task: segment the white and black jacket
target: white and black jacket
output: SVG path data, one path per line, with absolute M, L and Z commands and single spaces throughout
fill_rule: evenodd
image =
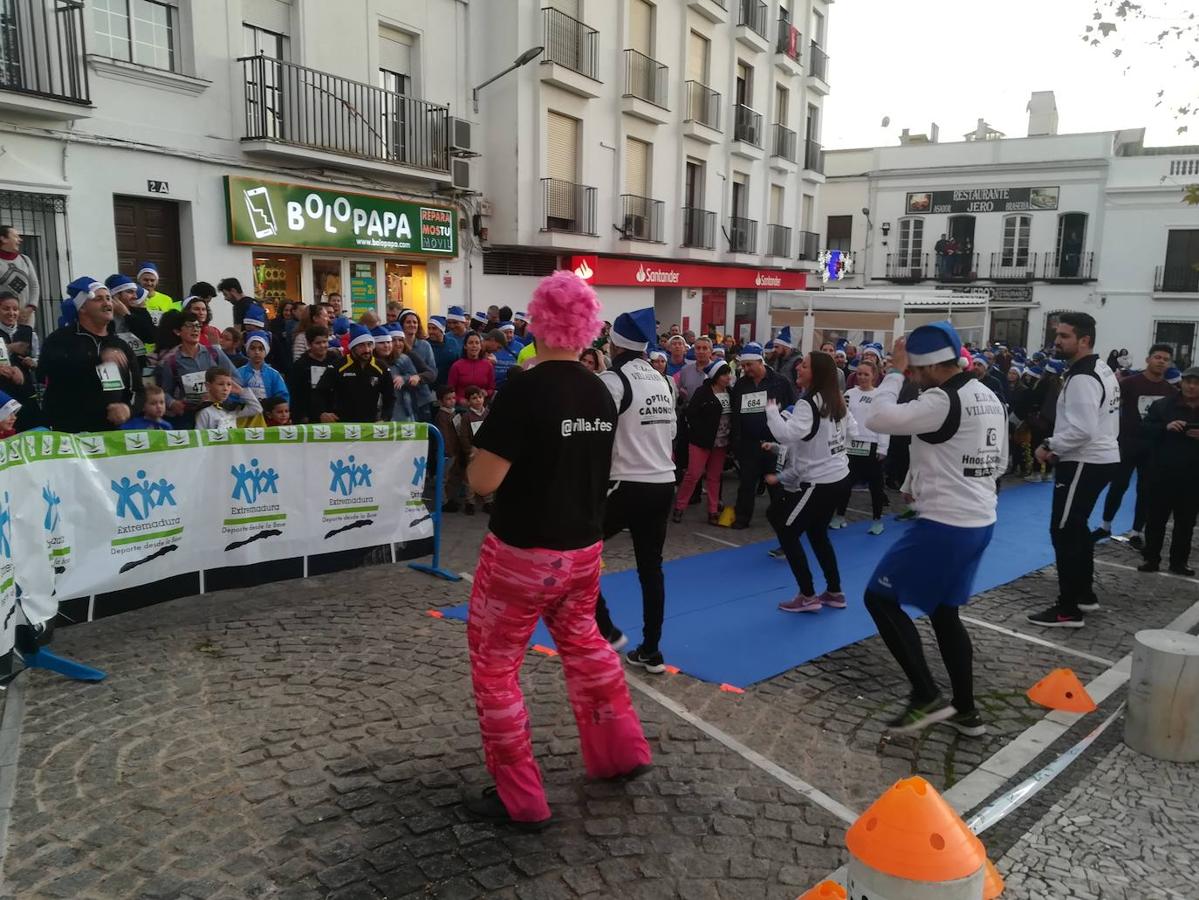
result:
M 658 372 L 640 355 L 625 352 L 616 358 L 613 368 L 598 375 L 616 403 L 618 415 L 610 472 L 610 480 L 652 483 L 673 483 L 675 479 L 675 464 L 673 458 L 673 444 L 677 429 L 676 399 L 677 395 L 674 381 Z
M 801 398 L 795 405 L 789 417 L 784 418 L 777 405 L 766 405 L 766 418 L 770 430 L 785 451 L 783 465 L 778 478 L 786 491 L 796 493 L 809 484 L 833 484 L 844 480 L 849 474 L 848 458 L 846 454 L 849 413 L 837 422 L 821 415 L 821 405 L 818 398 Z
M 957 527 L 984 527 L 996 522 L 996 479 L 1007 469 L 1008 431 L 1005 408 L 999 398 L 984 384 L 965 372 L 954 376 L 938 387 L 923 391 L 915 400 L 902 404 L 896 402 L 904 383 L 903 375 L 892 373 L 883 380 L 870 407 L 863 411 L 864 426 L 874 432 L 895 435 L 912 435 L 911 461 L 903 492 L 914 496 L 914 507 L 921 518 Z
M 866 412 L 874 404 L 878 394 L 878 390 L 865 391 L 855 386 L 845 393 L 845 398 L 850 414 L 848 434 L 850 441 L 848 451 L 851 456 L 868 456 L 872 445 L 876 445 L 876 454 L 885 456 L 889 450 L 890 436 L 884 433 L 880 434 L 869 430 L 862 424 Z
M 1116 463 L 1120 461 L 1118 441 L 1121 409 L 1121 396 L 1119 383 L 1109 367 L 1094 354 L 1074 363 L 1066 372 L 1057 401 L 1054 433 L 1044 443 L 1061 461 L 1100 464 Z

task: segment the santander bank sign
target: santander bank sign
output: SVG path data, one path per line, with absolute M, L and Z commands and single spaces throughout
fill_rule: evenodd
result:
M 570 268 L 581 278 L 594 286 L 664 286 L 694 288 L 728 288 L 790 290 L 800 290 L 806 288 L 806 275 L 802 272 L 734 266 L 650 261 L 589 255 L 572 257 L 569 262 Z

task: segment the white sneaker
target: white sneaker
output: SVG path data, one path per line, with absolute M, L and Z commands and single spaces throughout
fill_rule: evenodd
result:
M 845 517 L 836 514 L 831 520 L 828 527 L 831 529 L 841 529 L 847 527 L 847 521 Z

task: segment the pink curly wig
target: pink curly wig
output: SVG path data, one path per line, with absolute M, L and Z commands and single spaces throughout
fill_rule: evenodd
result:
M 602 329 L 603 321 L 600 315 L 601 305 L 593 289 L 572 271 L 560 270 L 543 279 L 535 290 L 528 309 L 531 326 L 539 345 L 556 348 L 578 350 L 590 345 Z

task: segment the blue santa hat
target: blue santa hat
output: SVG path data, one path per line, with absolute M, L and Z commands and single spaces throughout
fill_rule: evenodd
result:
M 460 306 L 450 306 L 448 309 L 446 319 L 449 322 L 467 322 L 465 310 Z
M 404 335 L 403 327 L 398 322 L 384 323 L 381 327 L 385 328 L 393 335 L 397 334 Z
M 775 346 L 775 341 L 772 339 L 766 342 L 764 346 L 764 350 L 768 351 L 772 350 Z
M 78 309 L 81 305 L 94 297 L 94 291 L 106 286 L 90 276 L 79 276 L 65 287 L 63 300 L 58 325 L 62 326 L 74 324 L 78 318 Z
M 513 317 L 514 321 L 522 323 L 529 324 L 530 321 L 526 313 L 522 311 L 517 311 L 519 312 L 515 312 Z
M 1065 361 L 1054 359 L 1052 359 L 1045 362 L 1045 369 L 1048 371 L 1058 375 L 1064 373 L 1067 367 Z
M 790 326 L 789 325 L 782 328 L 775 337 L 773 343 L 785 347 L 789 349 L 793 348 Z
M 849 342 L 847 338 L 842 337 L 837 339 L 835 343 L 835 350 L 841 351 L 845 351 L 849 344 Z
M 667 360 L 668 356 L 663 350 L 655 349 L 650 351 L 648 355 L 650 360 L 657 358 Z
M 1024 371 L 1024 375 L 1038 380 L 1044 373 L 1044 369 L 1038 365 L 1034 364 L 1027 367 Z
M 349 326 L 349 333 L 350 337 L 349 344 L 349 350 L 361 344 L 368 343 L 373 343 L 374 338 L 370 330 L 360 324 L 354 323 Z
M 245 344 L 247 349 L 251 343 L 257 342 L 262 344 L 268 352 L 271 345 L 269 334 L 263 330 L 249 334 L 245 339 Z
M 137 273 L 137 277 L 139 278 L 144 274 L 148 272 L 158 276 L 159 272 L 156 264 L 149 261 L 145 261 L 140 264 Z
M 1167 382 L 1173 385 L 1177 385 L 1181 383 L 1182 373 L 1177 367 L 1171 367 L 1166 372 L 1164 377 Z
M 877 342 L 871 342 L 862 345 L 860 348 L 860 356 L 864 356 L 868 353 L 872 353 L 881 361 L 883 358 L 883 348 L 881 344 Z
M 415 317 L 420 324 L 421 316 L 414 310 L 410 308 L 403 308 L 397 317 L 396 321 L 402 324 L 405 318 L 409 316 Z
M 740 354 L 741 361 L 764 361 L 764 350 L 761 344 L 754 342 L 750 342 L 745 345 Z
M 124 291 L 135 290 L 140 287 L 133 278 L 120 274 L 112 274 L 105 281 L 105 285 L 113 296 Z
M 916 327 L 907 340 L 907 348 L 909 363 L 913 366 L 920 367 L 955 361 L 962 357 L 962 341 L 950 321 L 940 321 Z
M 719 358 L 723 359 L 726 355 L 726 349 L 722 346 L 717 346 L 713 348 L 713 356 Z
M 704 368 L 705 380 L 713 380 L 720 375 L 727 371 L 731 374 L 731 369 L 727 362 L 722 359 L 714 359 Z
M 369 330 L 376 344 L 383 343 L 391 344 L 393 331 L 387 327 L 382 325 Z
M 685 360 L 694 361 L 696 358 L 695 353 L 693 348 L 689 348 L 684 355 Z
M 511 321 L 506 321 L 499 323 L 498 328 L 503 331 L 515 333 L 515 324 Z
M 447 331 L 447 318 L 442 316 L 435 315 L 430 317 L 428 323 L 429 326 L 435 326 L 444 333 Z
M 487 313 L 483 311 L 476 311 L 472 317 L 472 321 L 482 324 L 487 324 L 489 320 Z
M 645 352 L 649 344 L 656 338 L 656 321 L 653 306 L 629 312 L 620 314 L 614 322 L 609 337 L 612 344 L 616 347 L 637 352 Z
M 0 391 L 0 422 L 16 415 L 22 407 L 21 403 L 3 391 Z
M 350 320 L 344 316 L 337 316 L 332 323 L 331 330 L 335 336 L 342 336 L 349 332 L 352 324 Z
M 256 303 L 252 303 L 247 308 L 243 317 L 243 326 L 248 325 L 252 325 L 261 328 L 266 328 L 267 317 L 264 308 L 260 305 Z

